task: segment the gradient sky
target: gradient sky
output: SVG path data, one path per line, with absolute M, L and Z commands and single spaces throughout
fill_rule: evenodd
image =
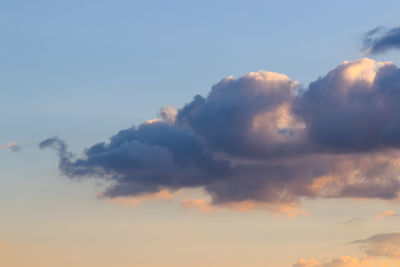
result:
M 312 267 L 399 266 L 400 252 L 399 226 L 400 218 L 399 199 L 382 200 L 378 198 L 301 196 L 296 214 L 281 212 L 269 207 L 243 211 L 224 206 L 218 207 L 184 204 L 189 199 L 205 200 L 211 197 L 201 188 L 184 188 L 166 196 L 144 196 L 137 204 L 135 198 L 124 199 L 99 197 L 110 182 L 99 179 L 71 179 L 57 168 L 59 161 L 54 150 L 39 150 L 38 143 L 55 135 L 68 143 L 68 150 L 83 158 L 84 151 L 99 142 L 106 142 L 119 131 L 155 118 L 161 107 L 170 105 L 180 108 L 191 102 L 195 95 L 207 96 L 212 86 L 228 76 L 238 77 L 262 70 L 284 74 L 304 87 L 341 65 L 343 61 L 354 61 L 366 56 L 376 61 L 391 61 L 400 66 L 400 51 L 392 50 L 377 54 L 367 54 L 362 50 L 364 34 L 379 26 L 391 28 L 399 26 L 400 1 L 230 1 L 40 1 L 3 1 L 0 8 L 0 126 L 0 163 L 0 265 L 37 267 L 64 266 L 235 266 Z M 388 247 L 395 252 L 389 255 L 381 252 Z M 389 237 L 371 238 L 387 232 Z

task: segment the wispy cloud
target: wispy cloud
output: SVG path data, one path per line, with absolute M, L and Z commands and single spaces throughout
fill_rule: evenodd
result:
M 358 225 L 364 221 L 364 219 L 357 217 L 355 218 L 353 218 L 348 220 L 344 222 L 344 224 L 349 225 Z
M 386 29 L 382 27 L 378 27 L 369 31 L 364 35 L 363 42 L 363 49 L 366 53 L 375 54 L 382 53 L 388 50 L 393 49 L 400 49 L 400 27 L 397 27 Z
M 365 263 L 366 263 L 364 260 L 360 261 L 359 259 L 347 256 L 340 256 L 340 257 L 333 259 L 330 261 L 322 263 L 315 259 L 305 260 L 307 259 L 299 259 L 297 263 L 293 264 L 293 267 L 366 267 Z
M 20 150 L 20 146 L 15 142 L 13 142 L 15 141 L 11 142 L 0 147 L 3 149 L 8 149 L 12 151 L 16 152 Z
M 181 204 L 183 208 L 188 209 L 195 209 L 202 212 L 211 212 L 215 210 L 215 207 L 212 206 L 208 200 L 200 198 L 192 199 L 189 198 L 185 196 L 181 201 Z
M 389 217 L 400 216 L 400 214 L 392 210 L 388 210 L 383 212 L 382 212 L 376 215 L 375 217 L 376 219 L 380 219 L 385 217 Z
M 358 240 L 351 242 L 354 244 L 359 244 L 368 256 L 379 257 L 384 257 L 392 259 L 400 260 L 400 233 L 382 233 L 370 237 L 366 239 Z
M 158 192 L 151 194 L 146 194 L 134 197 L 117 197 L 107 200 L 111 203 L 116 203 L 121 204 L 125 206 L 136 206 L 140 201 L 159 200 L 169 200 L 173 199 L 173 194 L 169 191 L 164 189 Z M 103 194 L 99 194 L 99 198 L 104 198 Z

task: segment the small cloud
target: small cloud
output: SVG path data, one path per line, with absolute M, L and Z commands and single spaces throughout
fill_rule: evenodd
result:
M 293 264 L 293 267 L 319 267 L 321 266 L 318 261 L 319 260 L 313 259 L 307 260 L 302 258 L 298 260 L 297 263 Z
M 364 221 L 364 219 L 357 217 L 355 218 L 353 218 L 348 220 L 343 223 L 343 224 L 350 225 L 357 225 Z
M 325 261 L 319 261 L 315 259 L 306 260 L 301 258 L 291 266 L 294 267 L 369 267 L 373 266 L 378 267 L 399 266 L 400 258 L 400 233 L 382 233 L 370 237 L 366 239 L 358 240 L 352 242 L 349 244 L 359 244 L 362 251 L 362 256 L 360 257 L 342 256 Z
M 377 54 L 385 52 L 391 49 L 400 49 L 400 27 L 396 27 L 388 29 L 381 27 L 376 28 L 369 31 L 364 35 L 363 42 L 363 50 L 368 54 Z
M 13 141 L 14 142 L 11 142 L 0 147 L 3 149 L 8 149 L 14 152 L 16 152 L 20 150 L 20 146 L 17 143 Z
M 181 204 L 184 209 L 195 209 L 202 212 L 211 212 L 215 210 L 215 208 L 205 199 L 190 199 L 186 197 L 185 197 L 181 200 Z
M 178 110 L 173 106 L 164 106 L 166 107 L 162 107 L 159 112 L 159 116 L 160 116 L 162 121 L 168 122 L 171 123 L 175 122 L 177 114 L 178 114 Z
M 211 200 L 201 198 L 191 199 L 186 196 L 185 197 L 181 200 L 181 204 L 184 209 L 195 209 L 202 212 L 212 212 L 218 210 L 222 210 L 226 209 L 238 211 L 245 212 L 256 210 L 267 210 L 271 212 L 275 215 L 284 215 L 287 217 L 294 217 L 300 215 L 307 215 L 310 213 L 299 209 L 299 205 L 297 203 L 283 204 L 273 204 L 273 205 L 261 202 L 247 200 L 245 201 L 224 203 L 218 204 L 213 204 Z
M 364 256 L 359 259 L 354 257 L 348 256 L 339 256 L 339 257 L 332 259 L 329 261 L 325 261 L 321 262 L 315 259 L 307 260 L 301 259 L 296 263 L 291 266 L 296 267 L 370 267 L 375 266 L 373 267 L 378 267 L 399 266 L 394 264 L 398 264 L 394 261 L 389 259 L 381 259 Z
M 384 217 L 389 217 L 400 216 L 400 214 L 395 212 L 396 211 L 390 210 L 386 211 L 380 213 L 375 216 L 375 219 L 380 219 Z
M 368 256 L 377 257 L 384 257 L 386 258 L 400 260 L 400 233 L 382 233 L 370 237 L 366 239 L 353 241 L 352 243 L 361 245 L 361 247 Z
M 145 124 L 162 123 L 162 122 L 171 124 L 175 122 L 178 111 L 174 106 L 163 106 L 158 113 L 158 118 L 150 119 L 151 120 L 147 120 L 143 123 Z
M 153 200 L 169 200 L 173 199 L 173 194 L 169 191 L 164 189 L 158 192 L 150 194 L 146 194 L 134 197 L 117 197 L 106 200 L 111 203 L 116 203 L 121 204 L 125 206 L 136 206 L 140 201 Z M 101 194 L 97 197 L 102 198 L 105 196 Z

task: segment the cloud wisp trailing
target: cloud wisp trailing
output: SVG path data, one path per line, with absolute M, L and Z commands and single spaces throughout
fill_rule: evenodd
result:
M 396 27 L 388 29 L 381 27 L 376 28 L 369 31 L 364 35 L 363 42 L 363 50 L 370 54 L 377 54 L 385 52 L 392 49 L 400 49 L 400 27 Z
M 359 245 L 362 251 L 363 256 L 359 258 L 347 256 L 341 256 L 327 261 L 321 262 L 315 259 L 306 260 L 304 259 L 299 259 L 292 267 L 373 267 L 371 266 L 378 267 L 398 266 L 400 262 L 400 233 L 382 233 L 370 237 L 366 239 L 358 240 L 351 242 L 352 244 Z
M 57 150 L 60 159 L 59 168 L 69 178 L 95 177 L 112 181 L 113 185 L 106 189 L 103 196 L 112 198 L 149 195 L 165 190 L 172 192 L 183 188 L 202 188 L 211 198 L 210 205 L 231 207 L 251 202 L 253 207 L 292 206 L 297 204 L 301 198 L 370 198 L 390 200 L 399 198 L 400 186 L 399 172 L 400 161 L 400 71 L 392 62 L 378 62 L 365 58 L 358 60 L 345 62 L 304 88 L 284 74 L 262 71 L 249 73 L 239 78 L 227 77 L 212 87 L 211 92 L 205 97 L 198 95 L 190 102 L 180 109 L 168 107 L 162 109 L 159 118 L 147 121 L 138 126 L 123 130 L 111 137 L 109 143 L 98 143 L 86 149 L 84 157 L 77 158 L 67 150 L 65 142 L 57 138 L 50 138 L 39 144 L 41 148 L 51 147 Z M 186 202 L 186 206 L 193 206 L 197 203 Z

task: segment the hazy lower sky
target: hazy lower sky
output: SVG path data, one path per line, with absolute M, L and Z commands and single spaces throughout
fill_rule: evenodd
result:
M 0 267 L 95 266 L 218 266 L 325 267 L 400 266 L 400 107 L 400 38 L 399 1 L 75 1 L 16 1 L 2 1 L 0 8 L 0 148 Z

